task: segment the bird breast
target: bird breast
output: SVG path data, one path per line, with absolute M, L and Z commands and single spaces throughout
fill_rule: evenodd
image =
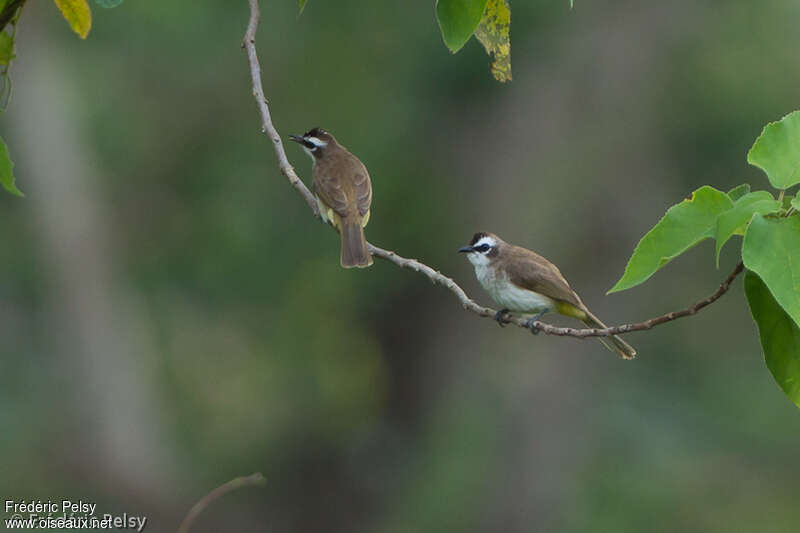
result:
M 522 313 L 537 313 L 543 311 L 552 311 L 555 307 L 555 300 L 533 291 L 514 285 L 509 279 L 506 273 L 488 265 L 476 264 L 475 269 L 477 279 L 483 288 L 487 291 L 497 304 L 503 308 Z

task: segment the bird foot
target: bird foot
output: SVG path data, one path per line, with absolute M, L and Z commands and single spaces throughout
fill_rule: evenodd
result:
M 535 324 L 541 317 L 545 312 L 543 311 L 525 321 L 525 326 L 530 329 L 533 335 L 537 335 L 541 331 Z
M 534 335 L 538 335 L 540 329 L 533 324 L 538 320 L 535 318 L 530 318 L 525 322 L 525 326 L 529 329 L 530 329 L 532 334 Z
M 494 320 L 502 327 L 504 327 L 506 323 L 509 323 L 507 318 L 509 314 L 509 309 L 503 308 L 495 313 Z

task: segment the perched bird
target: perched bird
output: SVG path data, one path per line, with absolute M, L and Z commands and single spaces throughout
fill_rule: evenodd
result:
M 535 334 L 534 324 L 544 313 L 554 311 L 560 314 L 578 319 L 591 328 L 606 328 L 605 324 L 592 314 L 568 283 L 557 267 L 546 259 L 530 250 L 507 243 L 492 233 L 476 233 L 468 246 L 462 247 L 459 252 L 466 253 L 475 270 L 476 276 L 482 286 L 502 309 L 494 317 L 501 324 L 509 311 L 535 315 L 526 322 Z M 606 347 L 627 360 L 636 356 L 636 350 L 619 336 L 597 337 Z
M 312 187 L 322 219 L 337 229 L 341 236 L 341 266 L 345 268 L 370 266 L 374 262 L 368 251 L 363 229 L 369 221 L 372 196 L 372 188 L 369 174 L 363 163 L 338 142 L 329 132 L 319 128 L 315 128 L 301 135 L 291 135 L 290 139 L 300 144 L 304 150 L 313 160 Z

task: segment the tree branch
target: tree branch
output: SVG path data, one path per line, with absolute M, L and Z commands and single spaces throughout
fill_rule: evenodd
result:
M 684 317 L 694 315 L 700 310 L 714 302 L 727 292 L 734 279 L 745 269 L 741 260 L 731 273 L 713 294 L 685 309 L 668 313 L 642 322 L 600 329 L 584 329 L 562 328 L 538 322 L 533 324 L 541 331 L 553 335 L 583 338 L 589 337 L 619 335 L 635 331 L 648 330 L 658 325 Z
M 289 162 L 284 149 L 282 141 L 272 122 L 267 100 L 264 94 L 261 78 L 261 70 L 255 47 L 255 37 L 260 19 L 258 0 L 248 0 L 250 7 L 250 18 L 242 46 L 247 52 L 251 73 L 253 90 L 253 94 L 260 112 L 262 124 L 262 132 L 268 134 L 273 143 L 281 173 L 288 179 L 290 183 L 304 198 L 306 202 L 317 217 L 319 217 L 318 207 L 315 198 L 295 172 Z
M 255 473 L 248 476 L 239 477 L 229 481 L 211 491 L 194 505 L 187 514 L 178 529 L 178 533 L 188 533 L 196 517 L 200 515 L 204 509 L 213 502 L 228 493 L 243 487 L 264 485 L 266 481 L 262 473 Z
M 258 0 L 248 0 L 250 7 L 250 18 L 242 46 L 246 49 L 250 66 L 254 96 L 260 112 L 262 123 L 262 132 L 267 133 L 272 140 L 281 173 L 286 176 L 290 183 L 304 198 L 316 217 L 319 217 L 318 207 L 313 195 L 297 175 L 289 163 L 280 137 L 272 123 L 268 103 L 263 91 L 260 68 L 255 46 L 255 37 L 260 18 Z M 658 325 L 686 316 L 693 315 L 722 296 L 729 288 L 732 282 L 744 270 L 741 261 L 728 277 L 712 295 L 683 310 L 669 313 L 642 322 L 601 329 L 579 329 L 564 327 L 558 327 L 538 321 L 532 323 L 535 330 L 551 335 L 581 338 L 618 335 L 649 329 Z M 482 317 L 495 317 L 496 310 L 482 306 L 473 301 L 455 281 L 427 265 L 415 259 L 404 258 L 393 252 L 368 243 L 369 250 L 372 255 L 386 260 L 402 268 L 407 268 L 423 274 L 436 284 L 441 285 L 451 291 L 459 300 L 463 308 Z M 527 319 L 517 316 L 509 316 L 503 321 L 529 330 Z

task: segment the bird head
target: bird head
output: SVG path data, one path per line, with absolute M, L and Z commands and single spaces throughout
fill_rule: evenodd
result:
M 474 235 L 469 245 L 459 249 L 458 252 L 462 253 L 466 253 L 469 260 L 473 265 L 488 265 L 497 256 L 502 240 L 494 234 L 483 232 L 479 232 Z
M 321 158 L 329 145 L 335 144 L 335 139 L 331 134 L 324 130 L 316 127 L 301 135 L 290 135 L 290 139 L 300 144 L 304 151 L 314 160 Z

